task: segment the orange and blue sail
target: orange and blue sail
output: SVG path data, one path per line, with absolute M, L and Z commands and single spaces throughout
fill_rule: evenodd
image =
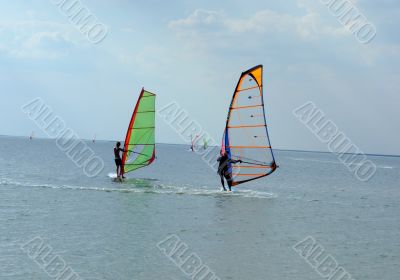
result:
M 225 151 L 230 159 L 235 160 L 241 160 L 241 164 L 229 164 L 229 169 L 232 173 L 233 181 L 233 186 L 261 178 L 269 175 L 275 171 L 277 167 L 269 138 L 267 126 L 263 95 L 263 66 L 259 65 L 242 73 L 234 92 L 230 106 L 222 141 L 222 151 Z

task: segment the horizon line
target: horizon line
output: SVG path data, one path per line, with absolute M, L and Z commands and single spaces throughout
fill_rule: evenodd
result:
M 320 153 L 335 154 L 335 153 L 328 151 L 308 150 L 294 149 L 290 149 L 274 148 L 271 150 L 280 151 L 286 151 L 299 152 L 316 153 Z M 400 157 L 400 153 L 399 155 L 395 154 L 391 154 L 369 153 L 364 153 L 365 155 L 370 156 L 394 157 Z M 6 135 L 0 134 L 0 137 L 9 137 L 24 138 L 28 138 L 29 140 L 29 136 L 10 135 Z M 156 142 L 156 144 L 175 145 L 190 145 L 190 143 L 187 144 L 183 143 L 172 143 L 160 142 Z M 104 142 L 117 142 L 118 140 L 95 139 L 95 141 Z M 55 138 L 34 137 L 34 139 L 49 140 L 54 140 Z M 93 140 L 94 139 L 90 139 L 82 138 L 78 140 L 80 140 L 92 142 Z M 354 153 L 342 153 L 345 154 L 356 154 Z M 211 147 L 219 147 L 217 146 L 208 146 Z

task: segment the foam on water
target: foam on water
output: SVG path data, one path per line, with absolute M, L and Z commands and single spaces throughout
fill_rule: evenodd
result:
M 199 188 L 184 186 L 177 186 L 161 184 L 151 184 L 156 180 L 152 179 L 129 179 L 123 182 L 115 183 L 122 187 L 107 187 L 85 186 L 63 185 L 47 184 L 20 182 L 5 178 L 0 178 L 0 185 L 10 185 L 20 187 L 43 188 L 59 190 L 88 191 L 114 192 L 121 193 L 138 193 L 182 195 L 201 196 L 230 196 L 248 198 L 273 198 L 277 197 L 275 194 L 266 192 L 249 190 L 235 190 L 231 192 L 227 192 L 216 189 L 212 189 L 206 186 Z

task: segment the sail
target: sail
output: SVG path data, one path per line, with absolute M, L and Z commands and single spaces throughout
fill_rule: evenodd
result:
M 133 113 L 127 132 L 124 145 L 124 150 L 122 160 L 123 173 L 127 173 L 149 165 L 154 161 L 155 157 L 155 101 L 156 95 L 143 89 L 142 89 Z
M 208 147 L 208 140 L 205 138 L 203 138 L 203 148 L 205 151 Z
M 229 169 L 232 173 L 233 179 L 233 186 L 267 176 L 276 170 L 276 165 L 268 134 L 267 125 L 265 115 L 263 96 L 263 79 L 262 81 L 263 69 L 261 64 L 243 73 L 242 74 L 237 85 L 232 99 L 224 132 L 222 143 L 222 150 L 226 151 L 230 159 L 235 160 L 242 160 L 242 163 L 230 164 Z
M 199 136 L 197 133 L 193 138 L 193 133 L 191 136 L 191 150 L 194 151 L 195 151 L 196 143 L 199 138 Z

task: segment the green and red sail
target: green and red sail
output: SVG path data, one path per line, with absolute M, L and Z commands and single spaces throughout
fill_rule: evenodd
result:
M 122 157 L 122 163 L 123 173 L 127 173 L 149 165 L 154 161 L 155 157 L 155 103 L 156 95 L 143 89 L 142 89 L 135 107 L 127 132 L 125 140 L 123 156 Z

